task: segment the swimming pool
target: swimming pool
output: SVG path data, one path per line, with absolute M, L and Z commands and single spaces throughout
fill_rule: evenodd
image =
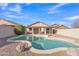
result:
M 20 40 L 26 40 L 31 41 L 32 47 L 37 49 L 44 50 L 52 49 L 57 48 L 63 47 L 68 48 L 79 48 L 79 46 L 76 45 L 72 43 L 67 42 L 54 39 L 51 40 L 43 37 L 30 36 L 20 36 L 18 37 L 12 40 L 15 40 L 13 41 Z

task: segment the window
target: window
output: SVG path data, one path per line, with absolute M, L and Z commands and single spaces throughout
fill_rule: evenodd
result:
M 44 28 L 41 28 L 42 33 L 44 30 Z
M 32 31 L 32 28 L 29 28 L 30 31 Z

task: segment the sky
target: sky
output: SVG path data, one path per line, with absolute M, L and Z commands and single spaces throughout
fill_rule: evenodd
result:
M 68 26 L 72 26 L 70 25 L 72 24 L 74 20 L 79 19 L 79 3 L 73 3 L 75 4 L 71 3 L 0 3 L 0 18 L 2 18 L 13 21 L 14 22 L 19 23 L 23 25 L 28 25 L 37 21 L 45 22 L 45 23 L 50 25 L 55 24 L 63 24 Z

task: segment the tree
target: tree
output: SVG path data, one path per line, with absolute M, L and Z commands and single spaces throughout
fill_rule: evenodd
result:
M 73 21 L 72 26 L 74 28 L 79 28 L 79 19 L 77 19 Z
M 21 25 L 15 25 L 14 31 L 16 35 L 21 35 L 25 33 L 25 27 Z

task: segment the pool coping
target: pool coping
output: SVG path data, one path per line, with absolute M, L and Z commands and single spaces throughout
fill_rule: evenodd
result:
M 32 53 L 41 54 L 50 54 L 61 51 L 65 51 L 69 48 L 62 47 L 60 48 L 56 48 L 47 50 L 42 50 L 36 49 L 32 47 L 30 50 Z
M 15 41 L 15 40 L 12 40 L 22 36 L 25 36 L 25 35 L 20 35 L 16 37 L 9 38 L 7 41 L 9 42 L 24 41 L 24 40 L 17 40 Z M 27 41 L 25 40 L 25 41 Z

